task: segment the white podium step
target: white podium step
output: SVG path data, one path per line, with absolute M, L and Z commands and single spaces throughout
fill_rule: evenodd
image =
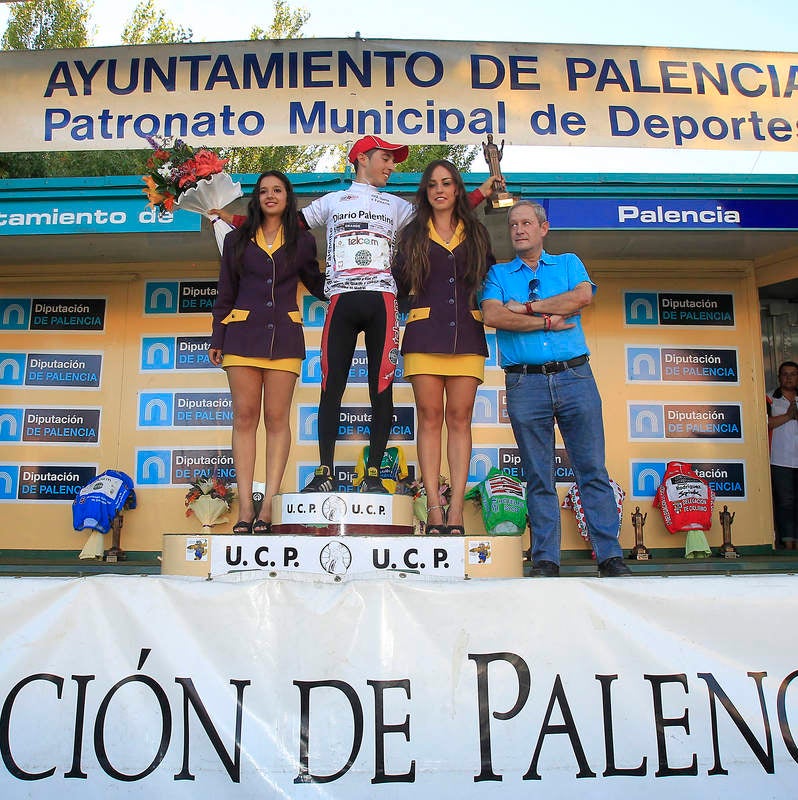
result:
M 274 534 L 312 534 L 324 536 L 376 535 L 408 535 L 413 533 L 414 525 L 412 498 L 406 495 L 378 494 L 353 492 L 329 493 L 288 493 L 275 496 L 272 506 L 272 529 Z

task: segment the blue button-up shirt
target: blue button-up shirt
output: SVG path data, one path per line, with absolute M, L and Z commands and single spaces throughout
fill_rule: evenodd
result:
M 591 283 L 595 294 L 596 287 L 591 280 L 583 263 L 575 254 L 550 255 L 544 250 L 541 254 L 537 269 L 533 270 L 518 255 L 512 262 L 495 264 L 489 271 L 479 298 L 480 304 L 486 300 L 497 300 L 504 304 L 510 300 L 526 303 L 529 298 L 529 281 L 536 277 L 540 282 L 537 292 L 541 300 L 571 290 L 584 281 Z M 577 314 L 567 320 L 576 326 L 567 330 L 546 332 L 542 330 L 522 332 L 497 330 L 497 339 L 503 367 L 521 364 L 542 364 L 552 361 L 563 361 L 589 353 L 581 324 L 581 317 Z

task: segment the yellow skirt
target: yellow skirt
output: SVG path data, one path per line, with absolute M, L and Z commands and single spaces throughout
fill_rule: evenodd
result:
M 448 377 L 475 377 L 481 384 L 484 380 L 484 374 L 485 356 L 469 354 L 455 355 L 428 353 L 408 353 L 404 358 L 404 374 L 406 378 L 418 375 L 438 375 Z
M 291 372 L 297 375 L 301 375 L 301 367 L 302 359 L 296 358 L 291 358 L 275 359 L 256 357 L 247 357 L 225 354 L 223 357 L 222 368 L 225 369 L 232 366 L 245 366 L 263 369 Z

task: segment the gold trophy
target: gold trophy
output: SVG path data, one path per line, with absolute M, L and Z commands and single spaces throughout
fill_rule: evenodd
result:
M 723 533 L 723 542 L 720 548 L 719 555 L 724 558 L 728 559 L 741 557 L 741 555 L 734 546 L 731 541 L 731 526 L 737 513 L 729 513 L 727 505 L 724 505 L 723 510 L 719 513 L 719 517 Z
M 650 560 L 650 551 L 645 547 L 643 539 L 643 530 L 648 513 L 642 514 L 638 505 L 635 510 L 631 515 L 635 536 L 635 545 L 630 553 L 630 557 L 639 560 Z
M 494 178 L 494 184 L 495 190 L 486 206 L 486 210 L 506 208 L 512 207 L 516 201 L 512 194 L 507 192 L 506 182 L 501 172 L 500 163 L 503 154 L 504 140 L 502 140 L 500 147 L 493 142 L 493 135 L 489 133 L 487 137 L 487 143 L 482 143 L 483 154 L 489 168 L 490 173 Z

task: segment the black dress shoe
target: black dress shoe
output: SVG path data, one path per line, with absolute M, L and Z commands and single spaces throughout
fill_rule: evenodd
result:
M 617 577 L 630 576 L 633 574 L 621 557 L 612 557 L 602 562 L 598 565 L 599 577 Z
M 542 560 L 533 564 L 533 568 L 531 572 L 531 577 L 559 577 L 559 565 L 553 562 L 545 560 Z

